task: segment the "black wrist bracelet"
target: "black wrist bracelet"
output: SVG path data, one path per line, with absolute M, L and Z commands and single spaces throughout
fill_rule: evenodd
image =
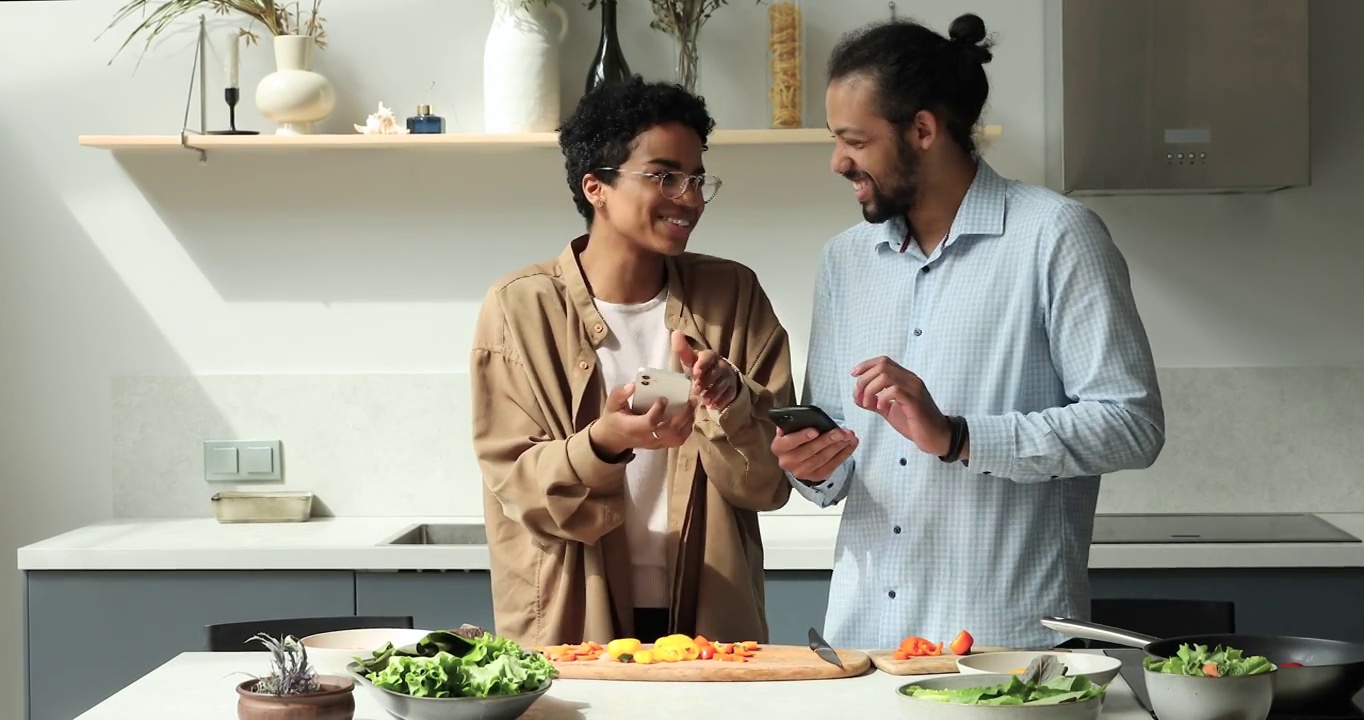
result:
M 947 455 L 937 457 L 942 461 L 948 463 L 957 462 L 963 444 L 965 425 L 963 418 L 955 416 L 949 416 L 947 419 L 951 426 L 951 433 Z

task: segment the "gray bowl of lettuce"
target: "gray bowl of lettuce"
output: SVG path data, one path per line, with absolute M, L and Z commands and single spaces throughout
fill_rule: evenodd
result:
M 458 631 L 440 631 L 429 634 L 413 645 L 395 648 L 390 643 L 374 651 L 371 658 L 359 658 L 347 665 L 347 671 L 369 690 L 386 712 L 400 720 L 512 720 L 521 716 L 550 688 L 557 671 L 541 653 L 524 650 L 513 642 L 482 631 L 470 632 L 462 628 Z
M 1095 720 L 1100 717 L 1106 685 L 1096 685 L 1084 676 L 1059 676 L 1044 682 L 1029 682 L 1014 674 L 969 674 L 934 677 L 909 683 L 897 689 L 905 717 L 920 720 Z
M 1175 655 L 1167 658 L 1146 657 L 1143 661 L 1145 681 L 1152 708 L 1159 720 L 1206 720 L 1210 718 L 1244 720 L 1263 720 L 1270 715 L 1279 668 L 1263 656 L 1246 656 L 1240 649 L 1182 644 Z

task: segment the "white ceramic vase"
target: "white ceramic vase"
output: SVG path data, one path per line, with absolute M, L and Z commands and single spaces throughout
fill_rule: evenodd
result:
M 328 117 L 334 109 L 336 101 L 334 89 L 326 77 L 310 70 L 316 42 L 312 36 L 286 35 L 274 37 L 276 70 L 263 78 L 257 87 L 255 99 L 257 108 L 264 117 L 278 124 L 276 135 L 303 135 L 312 133 L 313 124 Z
M 514 133 L 554 131 L 559 125 L 560 106 L 558 53 L 560 45 L 568 30 L 567 15 L 558 4 L 538 0 L 494 0 L 494 19 L 485 43 L 483 75 L 484 85 L 484 128 L 487 133 Z M 559 27 L 554 29 L 548 21 L 551 14 L 557 18 Z

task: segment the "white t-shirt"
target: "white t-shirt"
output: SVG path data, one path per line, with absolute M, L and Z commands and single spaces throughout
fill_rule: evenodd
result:
M 633 570 L 634 606 L 648 608 L 666 608 L 669 604 L 669 583 L 666 570 L 667 501 L 667 450 L 638 449 L 626 469 L 627 489 L 625 524 Z M 596 351 L 608 391 L 633 381 L 640 367 L 669 368 L 671 363 L 671 334 L 665 323 L 667 287 L 655 298 L 640 304 L 615 304 L 593 299 L 610 331 Z

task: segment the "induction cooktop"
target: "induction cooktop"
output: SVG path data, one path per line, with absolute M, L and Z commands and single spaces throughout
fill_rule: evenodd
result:
M 1145 683 L 1141 659 L 1145 656 L 1144 650 L 1131 648 L 1103 649 L 1105 654 L 1121 660 L 1120 676 L 1132 689 L 1143 709 L 1150 713 L 1151 706 Z M 1364 691 L 1355 696 L 1353 706 L 1328 710 L 1310 711 L 1271 712 L 1266 720 L 1355 720 L 1364 719 Z
M 1095 516 L 1092 540 L 1093 544 L 1175 543 L 1360 543 L 1360 539 L 1312 514 L 1282 514 L 1260 513 L 1236 514 L 1157 514 L 1099 514 Z

